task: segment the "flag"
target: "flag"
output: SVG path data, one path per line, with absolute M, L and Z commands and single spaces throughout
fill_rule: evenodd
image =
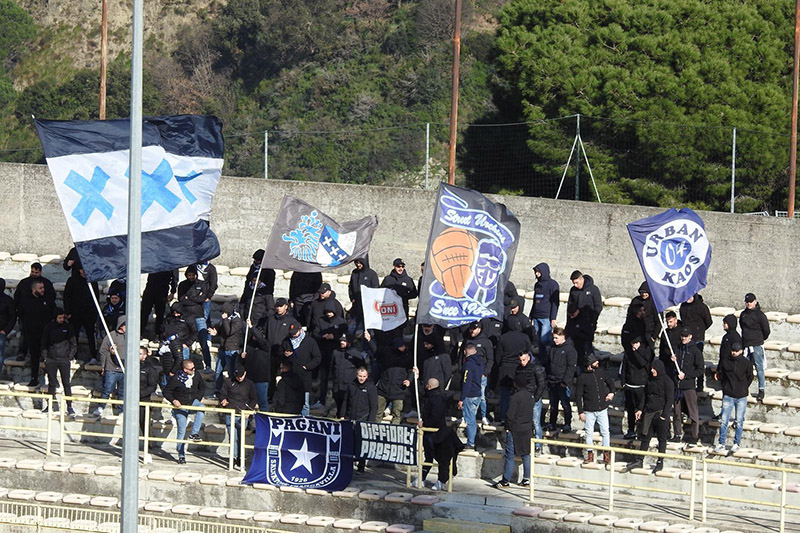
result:
M 418 429 L 414 426 L 403 424 L 389 424 L 369 422 L 355 422 L 355 445 L 354 450 L 358 459 L 365 460 L 371 460 L 412 466 L 417 464 Z
M 708 269 L 711 259 L 711 247 L 702 218 L 689 208 L 678 210 L 672 208 L 662 213 L 626 225 L 657 311 L 661 312 L 672 305 L 683 303 L 706 286 Z
M 262 268 L 275 268 L 299 272 L 319 272 L 337 268 L 367 255 L 373 235 L 377 227 L 377 217 L 369 216 L 356 221 L 339 224 L 316 208 L 296 198 L 287 195 L 284 198 L 272 229 L 262 262 Z
M 295 416 L 282 417 L 256 413 L 256 436 L 253 460 L 242 484 L 263 483 L 307 489 L 320 489 L 332 492 L 345 489 L 353 478 L 353 427 L 351 421 L 336 421 L 318 418 Z
M 504 308 L 503 293 L 512 268 L 520 231 L 519 221 L 505 205 L 492 202 L 479 192 L 441 183 L 439 190 L 428 243 L 427 260 L 421 287 L 417 314 L 419 323 L 435 323 L 449 328 L 463 325 L 489 317 L 502 320 Z
M 362 285 L 361 290 L 361 300 L 365 323 L 364 329 L 375 329 L 383 331 L 390 331 L 399 327 L 406 323 L 406 317 L 402 299 L 393 289 L 387 288 L 370 288 Z
M 144 118 L 142 133 L 142 273 L 164 271 L 208 260 L 220 255 L 219 243 L 208 222 L 213 197 L 221 174 L 224 147 L 220 121 L 215 117 L 185 115 Z M 130 119 L 103 121 L 35 121 L 47 162 L 69 229 L 88 280 L 95 281 L 126 277 L 127 255 Z

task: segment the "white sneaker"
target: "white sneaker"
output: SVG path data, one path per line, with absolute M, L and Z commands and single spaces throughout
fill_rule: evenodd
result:
M 740 450 L 740 445 L 738 444 L 733 444 L 730 449 L 731 453 L 734 453 Z
M 437 480 L 431 487 L 431 490 L 436 491 L 440 491 L 445 490 L 445 485 L 441 483 L 441 482 Z
M 725 451 L 725 445 L 721 444 L 718 444 L 714 447 L 713 452 L 716 453 L 724 453 Z
M 455 419 L 454 424 L 457 427 L 461 427 L 463 423 L 464 425 L 463 418 L 461 417 Z
M 490 425 L 490 423 L 487 417 L 484 416 L 482 419 L 482 424 L 485 425 Z
M 97 407 L 93 412 L 94 415 L 100 417 L 103 415 L 103 408 Z
M 143 463 L 146 464 L 150 464 L 153 462 L 153 458 L 151 454 L 149 453 L 145 453 L 143 457 Z

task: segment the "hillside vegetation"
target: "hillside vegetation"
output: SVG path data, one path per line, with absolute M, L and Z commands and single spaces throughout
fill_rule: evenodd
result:
M 562 177 L 576 129 L 576 119 L 550 120 L 581 113 L 581 134 L 602 201 L 727 209 L 730 194 L 731 132 L 737 126 L 737 211 L 783 208 L 787 175 L 793 4 L 790 0 L 764 2 L 704 0 L 464 0 L 462 48 L 460 124 L 527 123 L 515 128 L 464 127 L 459 131 L 459 181 L 482 191 L 552 196 Z M 214 113 L 226 124 L 226 174 L 264 177 L 264 131 L 269 131 L 269 178 L 420 186 L 425 158 L 425 123 L 431 123 L 431 167 L 434 179 L 442 176 L 446 167 L 452 51 L 453 0 L 165 0 L 145 3 L 145 114 Z M 29 118 L 96 119 L 99 76 L 99 3 L 79 0 L 0 0 L 0 161 L 41 162 L 42 153 Z M 129 93 L 130 0 L 112 0 L 110 5 L 110 55 L 107 117 L 127 117 Z M 561 197 L 592 199 L 594 192 L 583 161 L 578 192 L 574 186 L 576 166 L 574 158 Z

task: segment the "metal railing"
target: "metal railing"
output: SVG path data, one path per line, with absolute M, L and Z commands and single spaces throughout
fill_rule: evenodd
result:
M 52 428 L 50 422 L 50 417 L 49 413 L 52 413 L 53 407 L 53 399 L 52 395 L 40 393 L 19 392 L 5 391 L 0 391 L 0 395 L 7 397 L 28 398 L 34 400 L 40 399 L 47 402 L 47 414 L 43 417 L 47 422 L 46 427 L 42 428 L 30 427 L 14 425 L 0 425 L 0 429 L 19 431 L 26 431 L 41 432 L 46 434 L 46 455 L 50 455 L 52 448 Z
M 412 472 L 415 468 L 417 471 L 417 489 L 423 488 L 423 471 L 424 467 L 431 467 L 436 466 L 436 462 L 424 462 L 424 433 L 434 433 L 438 431 L 438 428 L 418 427 L 417 465 L 408 465 L 406 469 L 406 487 L 410 489 L 412 485 L 411 480 Z M 447 492 L 452 492 L 453 474 L 453 461 L 458 460 L 456 455 L 450 461 L 448 465 L 448 473 Z
M 695 520 L 696 495 L 697 491 L 696 486 L 699 478 L 701 485 L 701 522 L 706 522 L 709 499 L 760 506 L 780 508 L 780 532 L 785 531 L 786 510 L 800 510 L 800 506 L 786 504 L 787 486 L 787 475 L 792 474 L 800 474 L 800 469 L 728 461 L 710 458 L 644 451 L 626 448 L 545 439 L 531 438 L 532 449 L 538 444 L 546 444 L 552 447 L 559 447 L 610 452 L 610 463 L 607 467 L 608 477 L 607 481 L 601 481 L 535 473 L 536 458 L 532 456 L 531 467 L 531 480 L 529 500 L 533 504 L 535 492 L 535 479 L 546 479 L 556 481 L 563 481 L 608 487 L 608 512 L 614 511 L 614 489 L 642 490 L 646 492 L 687 496 L 689 500 L 689 520 Z M 615 457 L 619 454 L 677 460 L 691 463 L 691 476 L 686 480 L 689 484 L 688 491 L 676 490 L 650 486 L 640 486 L 615 482 Z M 708 465 L 716 465 L 727 468 L 745 468 L 765 472 L 780 472 L 780 502 L 751 498 L 739 498 L 722 495 L 712 495 L 708 493 Z M 699 473 L 697 462 L 702 463 Z
M 51 531 L 81 531 L 98 532 L 119 531 L 120 512 L 116 510 L 106 510 L 46 504 L 38 502 L 27 503 L 10 501 L 1 501 L 0 506 L 0 528 L 4 531 L 47 533 Z M 201 533 L 254 533 L 258 532 L 287 533 L 286 530 L 271 529 L 256 525 L 235 524 L 225 520 L 217 522 L 186 518 L 152 515 L 145 511 L 139 513 L 138 519 L 141 531 L 157 531 L 161 528 L 177 531 L 189 531 Z

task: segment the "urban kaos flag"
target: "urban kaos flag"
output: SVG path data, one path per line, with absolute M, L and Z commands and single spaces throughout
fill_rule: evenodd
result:
M 672 208 L 663 213 L 627 224 L 630 236 L 656 308 L 660 312 L 673 305 L 682 303 L 705 287 L 707 282 L 707 274 L 711 259 L 711 247 L 702 218 L 689 208 L 678 210 Z
M 362 285 L 361 290 L 361 300 L 365 323 L 364 329 L 375 329 L 383 331 L 390 331 L 399 327 L 406 323 L 406 317 L 402 299 L 392 288 L 370 288 Z
M 211 204 L 222 171 L 224 146 L 220 122 L 216 117 L 184 115 L 144 118 L 142 133 L 142 273 L 164 271 L 211 259 L 220 254 L 219 241 L 209 227 Z M 126 277 L 128 206 L 130 119 L 104 121 L 35 121 L 46 159 L 69 229 L 88 279 L 94 281 Z
M 275 268 L 299 272 L 319 272 L 337 268 L 367 255 L 373 235 L 377 227 L 377 217 L 369 216 L 356 221 L 346 222 L 340 224 L 316 208 L 296 198 L 287 195 L 284 198 L 272 229 L 262 262 L 263 268 Z
M 448 327 L 460 326 L 489 317 L 502 319 L 504 310 L 503 293 L 512 268 L 520 231 L 519 221 L 505 205 L 492 202 L 479 192 L 441 183 L 439 190 L 428 245 L 427 259 L 418 306 L 418 320 Z
M 339 421 L 297 416 L 280 417 L 256 413 L 256 438 L 252 463 L 242 484 L 265 483 L 273 485 L 332 491 L 343 490 L 351 483 L 353 472 L 353 427 L 350 421 Z

